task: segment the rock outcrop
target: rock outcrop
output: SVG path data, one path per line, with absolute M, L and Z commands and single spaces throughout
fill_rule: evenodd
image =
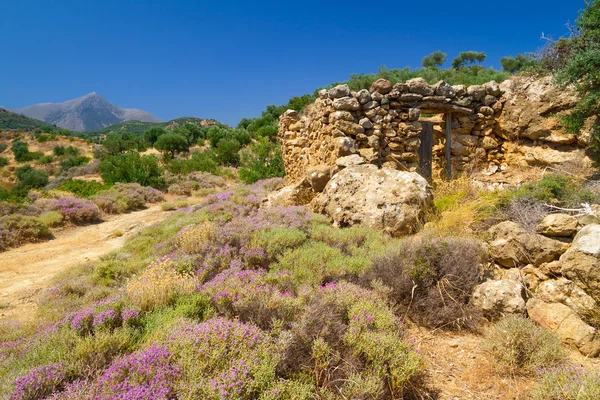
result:
M 593 224 L 583 228 L 577 233 L 571 246 L 560 258 L 561 270 L 561 274 L 577 283 L 582 288 L 587 291 L 596 298 L 600 298 L 600 224 Z
M 321 193 L 317 195 L 311 204 L 316 212 L 324 213 L 332 219 L 335 225 L 340 227 L 361 225 L 381 230 L 395 236 L 412 233 L 416 230 L 426 209 L 431 205 L 432 197 L 430 189 L 426 180 L 416 173 L 404 172 L 386 168 L 379 169 L 372 164 L 348 166 L 333 176 Z
M 497 318 L 507 314 L 512 314 L 516 313 L 520 314 L 524 313 L 526 309 L 525 294 L 525 289 L 521 283 L 515 280 L 506 279 L 494 280 L 487 281 L 477 286 L 474 290 L 471 303 L 483 311 L 488 317 Z

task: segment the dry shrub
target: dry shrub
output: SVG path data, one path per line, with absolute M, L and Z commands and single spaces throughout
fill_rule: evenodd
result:
M 126 292 L 133 302 L 143 310 L 150 310 L 157 307 L 169 305 L 180 296 L 193 293 L 198 284 L 197 278 L 190 274 L 180 273 L 177 269 L 177 264 L 169 258 L 165 258 L 154 262 L 140 275 L 130 280 L 126 286 Z
M 37 217 L 17 214 L 0 217 L 0 251 L 3 251 L 10 247 L 18 246 L 26 243 L 39 241 L 51 237 L 50 231 L 46 225 L 40 221 Z
M 540 368 L 549 367 L 566 359 L 567 355 L 560 340 L 556 335 L 526 318 L 515 315 L 510 315 L 491 326 L 486 333 L 486 349 L 493 354 L 502 365 L 514 371 L 532 372 Z
M 396 248 L 384 255 L 376 257 L 373 262 L 373 268 L 361 277 L 362 283 L 367 286 L 376 281 L 381 282 L 390 289 L 389 295 L 410 319 L 422 325 L 432 328 L 442 327 L 446 329 L 475 328 L 479 319 L 479 313 L 468 301 L 473 288 L 480 281 L 480 265 L 483 259 L 484 251 L 480 243 L 472 239 L 452 238 L 448 239 L 430 238 L 415 238 L 404 241 Z

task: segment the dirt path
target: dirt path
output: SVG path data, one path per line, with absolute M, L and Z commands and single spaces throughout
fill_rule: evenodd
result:
M 58 273 L 84 262 L 96 260 L 104 254 L 122 246 L 126 238 L 140 229 L 165 218 L 169 213 L 161 211 L 159 204 L 143 210 L 111 217 L 99 224 L 75 228 L 57 233 L 55 238 L 50 241 L 26 245 L 0 254 L 0 319 L 11 319 L 23 322 L 35 312 L 36 306 L 34 299 L 37 292 L 42 288 L 48 285 L 49 281 Z

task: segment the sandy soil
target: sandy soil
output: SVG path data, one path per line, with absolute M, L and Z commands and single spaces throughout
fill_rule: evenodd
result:
M 84 262 L 96 260 L 104 254 L 121 247 L 126 238 L 140 229 L 165 218 L 169 213 L 161 211 L 160 205 L 155 205 L 144 210 L 110 217 L 103 222 L 98 224 L 55 232 L 55 238 L 49 241 L 39 243 L 29 244 L 0 254 L 0 320 L 5 319 L 24 321 L 34 316 L 37 306 L 35 302 L 36 295 L 40 290 L 48 285 L 50 280 L 58 273 Z

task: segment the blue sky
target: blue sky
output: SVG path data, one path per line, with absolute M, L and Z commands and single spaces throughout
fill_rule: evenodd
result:
M 163 120 L 184 116 L 213 118 L 235 125 L 243 117 L 259 116 L 267 104 L 284 104 L 292 96 L 305 94 L 333 82 L 347 79 L 351 73 L 374 72 L 383 64 L 389 68 L 418 67 L 423 56 L 438 49 L 447 53 L 450 60 L 460 51 L 477 50 L 489 54 L 485 65 L 500 68 L 499 58 L 533 50 L 542 46 L 541 33 L 557 37 L 567 33 L 566 22 L 575 20 L 578 10 L 584 7 L 584 0 L 514 0 L 492 1 L 470 0 L 452 1 L 444 0 L 376 2 L 360 1 L 266 1 L 238 2 L 226 1 L 42 0 L 0 0 L 0 32 L 2 51 L 0 61 L 0 105 L 17 108 L 40 102 L 61 102 L 95 91 L 120 107 L 144 109 Z

